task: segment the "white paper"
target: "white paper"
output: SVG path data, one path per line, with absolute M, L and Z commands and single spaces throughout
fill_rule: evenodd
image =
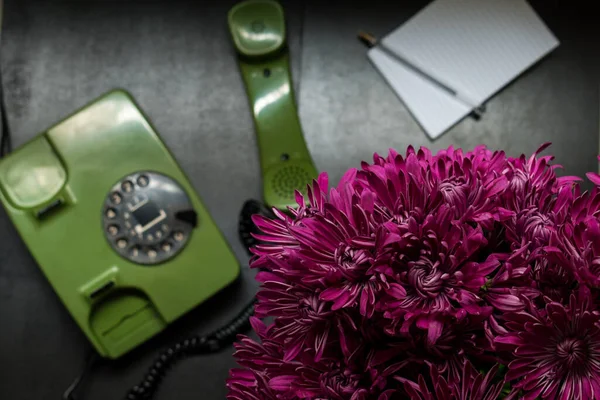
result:
M 464 96 L 481 104 L 545 55 L 558 46 L 559 42 L 525 0 L 436 0 L 422 10 L 417 15 L 382 39 L 385 45 L 431 76 L 453 88 Z M 430 137 L 434 139 L 470 113 L 470 107 L 401 64 L 378 48 L 372 48 L 367 55 L 400 97 Z

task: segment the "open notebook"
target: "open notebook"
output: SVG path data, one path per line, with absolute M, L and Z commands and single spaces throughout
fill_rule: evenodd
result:
M 559 42 L 525 0 L 436 0 L 420 11 L 417 15 L 382 39 L 383 45 L 428 75 L 446 84 L 466 98 L 481 104 L 542 57 L 558 46 Z M 429 81 L 395 59 L 377 46 L 368 51 L 368 57 L 400 97 L 413 115 L 431 138 L 436 138 L 471 112 L 472 107 Z

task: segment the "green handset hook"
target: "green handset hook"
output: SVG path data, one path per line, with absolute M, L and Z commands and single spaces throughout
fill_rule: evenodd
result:
M 305 193 L 306 187 L 318 175 L 304 139 L 297 111 L 289 65 L 289 57 L 285 42 L 285 25 L 283 9 L 277 2 L 270 0 L 247 0 L 236 5 L 228 12 L 228 23 L 234 44 L 239 55 L 239 64 L 252 110 L 260 153 L 264 200 L 267 205 L 284 210 L 289 206 L 296 206 L 294 192 L 297 189 Z

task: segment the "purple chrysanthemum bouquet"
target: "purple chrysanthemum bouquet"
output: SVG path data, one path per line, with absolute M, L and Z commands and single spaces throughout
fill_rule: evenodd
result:
M 261 271 L 256 275 L 261 284 L 252 324 L 258 340 L 241 336 L 235 355 L 242 368 L 230 371 L 228 400 L 351 399 L 479 400 L 508 399 L 600 399 L 600 189 L 582 193 L 576 176 L 557 177 L 551 156 L 539 156 L 546 144 L 530 157 L 512 158 L 481 146 L 468 153 L 451 147 L 434 155 L 429 150 L 408 148 L 405 157 L 391 150 L 386 158 L 375 154 L 373 163 L 349 170 L 332 190 L 324 173 L 308 188 L 307 199 L 297 192 L 298 208 L 285 213 L 276 212 L 276 219 L 255 216 L 254 221 L 261 232 L 251 265 Z M 600 176 L 591 172 L 587 178 L 600 186 Z

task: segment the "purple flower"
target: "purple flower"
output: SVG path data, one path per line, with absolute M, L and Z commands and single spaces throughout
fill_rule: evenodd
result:
M 504 316 L 508 332 L 496 338 L 497 347 L 510 349 L 512 354 L 506 379 L 512 382 L 514 395 L 522 390 L 524 399 L 531 400 L 538 398 L 547 399 L 594 399 L 600 397 L 600 313 L 592 307 L 584 293 L 580 293 L 581 299 L 577 300 L 575 294 L 571 295 L 568 307 L 556 302 L 550 302 L 542 310 L 530 305 L 529 310 L 516 313 L 509 313 Z
M 535 152 L 528 159 L 524 154 L 517 158 L 509 158 L 507 161 L 507 169 L 504 173 L 508 179 L 509 185 L 509 189 L 503 195 L 503 203 L 505 208 L 515 212 L 519 212 L 532 206 L 542 209 L 544 204 L 552 200 L 555 194 L 561 192 L 563 188 L 570 189 L 575 182 L 581 181 L 581 178 L 571 176 L 557 177 L 555 170 L 562 167 L 557 164 L 551 165 L 550 162 L 555 158 L 552 156 L 546 156 L 538 157 L 538 155 L 548 147 L 551 143 L 545 143 Z
M 594 172 L 590 172 L 586 174 L 586 175 L 591 182 L 598 186 L 600 186 L 600 174 Z M 600 161 L 600 156 L 598 156 L 598 160 Z
M 556 302 L 563 303 L 568 302 L 569 297 L 573 289 L 577 287 L 578 282 L 571 268 L 567 266 L 556 263 L 545 257 L 539 259 L 534 262 L 532 270 L 532 277 L 535 287 L 539 289 L 540 294 Z
M 232 369 L 226 384 L 229 390 L 227 400 L 280 400 L 278 393 L 268 384 L 272 378 L 293 370 L 293 366 L 283 362 L 283 352 L 280 345 L 271 339 L 273 326 L 268 327 L 256 317 L 251 317 L 251 325 L 263 343 L 258 343 L 252 339 L 241 335 L 239 342 L 235 344 L 236 351 L 234 355 L 243 369 Z
M 278 393 L 270 387 L 264 374 L 245 369 L 232 369 L 228 380 L 227 381 L 227 387 L 229 391 L 227 396 L 227 400 L 279 400 Z
M 497 400 L 502 390 L 503 382 L 492 382 L 498 370 L 498 365 L 493 366 L 485 375 L 479 373 L 475 370 L 470 362 L 465 361 L 461 369 L 462 371 L 460 380 L 457 382 L 449 382 L 440 374 L 435 366 L 431 365 L 428 376 L 419 375 L 418 381 L 415 382 L 402 378 L 397 379 L 403 383 L 406 392 L 410 400 Z
M 478 364 L 492 364 L 498 361 L 497 357 L 490 353 L 492 346 L 488 337 L 491 333 L 484 323 L 489 317 L 485 315 L 470 315 L 459 321 L 450 319 L 445 321 L 439 338 L 435 343 L 431 344 L 428 339 L 427 334 L 417 329 L 413 329 L 408 333 L 411 340 L 411 346 L 405 346 L 402 353 L 394 359 L 386 361 L 389 366 L 398 365 L 392 370 L 396 379 L 419 368 L 425 363 L 435 366 L 440 374 L 444 375 L 449 382 L 457 382 L 461 379 L 461 375 L 466 361 L 470 360 Z M 388 371 L 384 371 L 382 375 L 386 375 Z
M 489 307 L 485 306 L 479 292 L 486 282 L 486 275 L 493 273 L 500 264 L 493 256 L 478 262 L 480 249 L 487 244 L 481 228 L 467 225 L 459 226 L 452 224 L 451 214 L 446 206 L 441 206 L 437 215 L 430 214 L 419 226 L 414 220 L 388 227 L 391 233 L 399 239 L 391 245 L 397 248 L 397 257 L 391 264 L 391 270 L 385 272 L 390 276 L 388 280 L 395 280 L 388 292 L 390 299 L 384 303 L 386 311 L 385 316 L 391 320 L 390 333 L 396 332 L 396 326 L 405 334 L 413 324 L 428 331 L 430 343 L 434 343 L 440 335 L 444 320 L 448 317 L 460 319 L 469 314 L 489 313 Z M 411 254 L 413 248 L 418 251 Z
M 461 149 L 456 150 L 451 147 L 438 153 L 434 157 L 426 147 L 416 151 L 410 146 L 404 158 L 391 149 L 387 158 L 374 154 L 374 165 L 362 164 L 363 170 L 357 173 L 355 187 L 375 194 L 374 209 L 375 218 L 383 222 L 391 219 L 398 222 L 404 221 L 409 215 L 419 221 L 431 211 L 445 203 L 451 206 L 451 211 L 456 220 L 464 223 L 473 222 L 489 228 L 494 220 L 506 218 L 504 210 L 498 208 L 500 197 L 509 184 L 502 172 L 507 159 L 501 151 L 493 153 L 481 145 L 472 151 L 464 155 Z
M 600 209 L 600 192 L 596 188 L 591 192 L 586 194 L 576 199 L 571 210 L 572 218 L 572 227 L 569 227 L 569 236 L 572 236 L 572 240 L 556 240 L 556 245 L 547 251 L 550 251 L 557 261 L 570 266 L 581 282 L 597 290 L 600 286 L 600 222 L 598 209 Z
M 247 337 L 242 337 L 236 345 L 236 351 L 234 355 L 245 369 L 232 369 L 227 384 L 229 391 L 228 400 L 292 400 L 301 399 L 364 400 L 372 399 L 389 400 L 396 391 L 388 388 L 386 379 L 379 376 L 375 370 L 367 374 L 367 357 L 360 357 L 365 348 L 357 345 L 347 357 L 325 357 L 317 361 L 305 352 L 296 355 L 293 361 L 287 361 L 280 345 L 281 339 L 278 335 L 278 329 L 273 325 L 267 326 L 256 317 L 252 317 L 251 322 L 262 343 L 257 342 Z
M 519 311 L 525 307 L 523 297 L 536 297 L 540 294 L 535 288 L 531 287 L 531 270 L 530 263 L 532 262 L 529 255 L 527 246 L 526 246 L 509 255 L 501 254 L 494 255 L 501 260 L 501 266 L 492 277 L 488 278 L 483 288 L 482 298 L 497 312 L 504 312 Z
M 295 399 L 368 400 L 368 399 L 387 400 L 398 390 L 385 388 L 385 380 L 382 385 L 378 385 L 366 374 L 359 370 L 353 370 L 351 366 L 345 365 L 341 361 L 324 360 L 318 363 L 298 366 L 293 375 L 279 376 L 269 381 L 270 387 L 279 392 L 283 399 Z
M 521 211 L 515 216 L 514 220 L 506 224 L 506 235 L 508 240 L 518 246 L 531 245 L 534 249 L 548 245 L 551 235 L 556 232 L 556 226 L 551 214 L 541 211 L 536 207 L 531 207 Z
M 576 197 L 572 203 L 565 206 L 563 212 L 563 221 L 560 234 L 553 235 L 549 244 L 542 249 L 547 255 L 548 263 L 559 268 L 554 275 L 560 274 L 555 281 L 558 285 L 556 289 L 562 290 L 563 294 L 580 286 L 584 285 L 596 292 L 600 289 L 600 221 L 599 217 L 600 203 L 600 191 L 595 188 L 590 192 Z M 539 283 L 543 283 L 542 278 Z
M 492 366 L 500 362 L 509 366 L 507 380 L 513 389 L 510 398 L 600 399 L 600 187 L 581 194 L 578 177 L 557 176 L 553 157 L 540 155 L 547 143 L 530 156 L 513 157 L 479 146 L 468 152 L 451 147 L 433 154 L 427 149 L 408 148 L 404 156 L 391 149 L 386 156 L 374 155 L 372 164 L 363 162 L 360 169 L 349 169 L 333 189 L 324 173 L 307 188 L 306 196 L 296 192 L 297 207 L 284 212 L 274 209 L 275 218 L 252 217 L 260 232 L 250 266 L 261 270 L 256 276 L 261 285 L 252 325 L 260 340 L 241 336 L 234 355 L 242 369 L 233 369 L 228 380 L 229 399 L 273 400 L 320 399 L 351 400 L 435 399 L 496 400 L 503 384 Z M 587 174 L 592 182 L 600 186 L 600 174 Z
M 255 308 L 256 316 L 261 318 L 270 316 L 276 317 L 272 330 L 272 339 L 280 343 L 284 353 L 283 361 L 292 361 L 301 351 L 314 350 L 315 361 L 319 361 L 326 350 L 326 346 L 335 340 L 341 343 L 338 347 L 342 352 L 349 353 L 348 344 L 343 332 L 348 329 L 356 331 L 356 325 L 347 313 L 334 311 L 329 303 L 320 299 L 318 293 L 310 291 L 303 287 L 291 285 L 277 275 L 267 272 L 258 272 L 257 279 L 263 283 L 261 290 L 257 296 L 259 301 Z

